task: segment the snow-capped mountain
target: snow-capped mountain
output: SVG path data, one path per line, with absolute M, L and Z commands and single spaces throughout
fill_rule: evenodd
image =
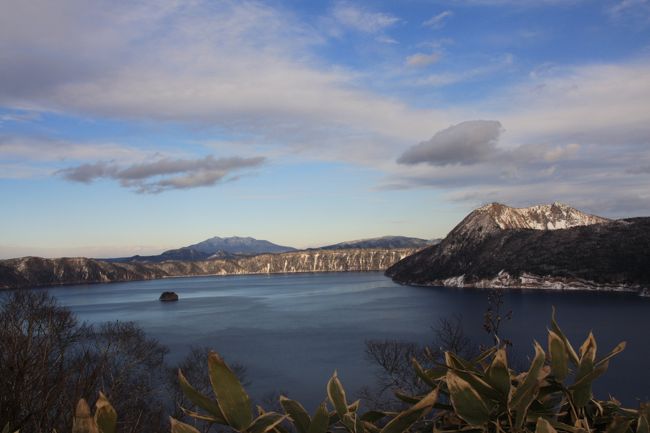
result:
M 479 208 L 473 211 L 450 232 L 450 236 L 466 236 L 472 234 L 479 237 L 502 230 L 513 229 L 552 230 L 566 229 L 574 227 L 605 223 L 610 221 L 609 219 L 585 213 L 567 205 L 556 202 L 552 204 L 545 204 L 522 208 L 517 208 L 498 203 L 492 203 Z
M 558 202 L 554 202 L 556 203 L 539 205 L 523 208 L 516 208 L 497 203 L 493 203 L 482 207 L 476 210 L 477 213 L 486 213 L 490 215 L 501 229 L 525 228 L 539 230 L 547 230 L 564 229 L 578 226 L 582 226 L 603 223 L 611 220 L 593 215 L 587 214 L 569 206 Z
M 514 208 L 494 203 L 475 210 L 459 223 L 440 244 L 426 248 L 402 260 L 387 270 L 386 274 L 400 283 L 464 287 L 475 287 L 622 290 L 645 293 L 650 286 L 650 218 L 637 218 L 626 220 L 612 220 L 584 213 L 568 206 L 558 203 L 521 208 Z

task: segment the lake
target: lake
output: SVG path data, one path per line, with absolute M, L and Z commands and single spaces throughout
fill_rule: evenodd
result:
M 229 362 L 240 362 L 246 366 L 250 393 L 258 399 L 271 392 L 281 390 L 313 409 L 326 395 L 324 386 L 335 369 L 349 394 L 353 395 L 362 385 L 373 385 L 375 370 L 364 356 L 364 342 L 369 339 L 399 339 L 426 344 L 432 340 L 431 328 L 439 318 L 461 313 L 465 330 L 476 342 L 489 343 L 489 338 L 481 326 L 488 299 L 486 290 L 400 286 L 378 272 L 177 278 L 151 281 L 58 287 L 48 289 L 61 303 L 75 312 L 81 320 L 93 323 L 116 320 L 137 322 L 146 332 L 171 348 L 168 362 L 173 363 L 183 357 L 192 345 L 208 346 L 218 352 Z M 650 392 L 650 299 L 627 294 L 609 293 L 510 291 L 504 297 L 504 308 L 513 310 L 512 320 L 504 324 L 502 334 L 511 340 L 521 359 L 533 353 L 532 340 L 537 339 L 546 350 L 546 329 L 550 322 L 551 306 L 557 307 L 559 323 L 577 349 L 591 329 L 595 333 L 601 357 L 623 339 L 628 342 L 628 349 L 611 362 L 609 371 L 597 382 L 596 397 L 606 398 L 608 392 L 626 404 L 634 404 L 637 398 L 648 399 Z M 164 303 L 157 300 L 162 291 L 174 291 L 179 294 L 180 302 Z

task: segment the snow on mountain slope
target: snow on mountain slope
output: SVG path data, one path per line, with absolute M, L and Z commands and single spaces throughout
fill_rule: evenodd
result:
M 501 229 L 506 229 L 525 228 L 539 230 L 554 230 L 602 223 L 610 221 L 608 219 L 597 216 L 584 213 L 576 209 L 561 203 L 556 202 L 552 204 L 537 205 L 525 208 L 515 208 L 496 203 L 490 204 L 477 209 L 477 212 L 482 212 L 490 214 L 490 215 Z
M 447 237 L 455 240 L 474 238 L 480 239 L 490 234 L 504 230 L 515 229 L 550 230 L 566 229 L 574 227 L 605 223 L 611 220 L 588 214 L 561 203 L 556 202 L 552 204 L 537 205 L 525 208 L 516 208 L 497 203 L 488 204 L 473 211 L 458 224 Z

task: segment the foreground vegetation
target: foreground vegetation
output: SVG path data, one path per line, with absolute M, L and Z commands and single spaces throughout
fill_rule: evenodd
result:
M 70 317 L 52 317 L 52 304 L 49 310 L 32 312 L 33 321 L 11 322 L 11 314 L 0 314 L 0 336 L 16 335 L 5 330 L 7 326 L 17 326 L 35 351 L 8 367 L 9 355 L 3 350 L 2 366 L 6 374 L 11 374 L 18 366 L 36 363 L 43 376 L 35 380 L 24 376 L 28 370 L 4 380 L 0 409 L 1 421 L 8 421 L 2 433 L 8 433 L 20 428 L 23 432 L 49 431 L 31 421 L 61 415 L 62 405 L 56 404 L 60 399 L 71 409 L 70 396 L 87 395 L 96 387 L 110 389 L 111 400 L 118 403 L 114 408 L 102 392 L 98 393 L 94 414 L 84 399 L 79 400 L 71 417 L 73 433 L 114 433 L 118 431 L 170 431 L 174 433 L 193 433 L 228 430 L 244 433 L 345 433 L 460 432 L 490 432 L 649 433 L 650 405 L 644 403 L 635 409 L 622 407 L 615 399 L 596 400 L 592 393 L 592 382 L 607 371 L 610 361 L 626 347 L 622 342 L 605 356 L 597 359 L 597 342 L 591 333 L 576 351 L 560 328 L 553 313 L 545 349 L 534 341 L 535 354 L 525 371 L 517 371 L 508 364 L 508 347 L 495 335 L 495 345 L 474 356 L 464 358 L 450 350 L 441 354 L 426 350 L 426 364 L 414 358 L 412 366 L 422 393 L 409 394 L 396 390 L 395 395 L 403 403 L 399 409 L 362 411 L 360 401 L 350 402 L 335 372 L 327 384 L 325 400 L 311 416 L 299 402 L 280 396 L 276 410 L 268 411 L 258 405 L 255 409 L 241 382 L 242 373 L 230 368 L 216 352 L 210 352 L 207 358 L 207 374 L 202 375 L 210 385 L 200 384 L 194 366 L 186 363 L 177 373 L 177 382 L 181 396 L 174 399 L 180 406 L 170 425 L 150 417 L 145 421 L 133 421 L 134 414 L 156 413 L 145 411 L 141 401 L 154 396 L 153 391 L 142 384 L 142 394 L 122 393 L 114 380 L 123 373 L 117 369 L 109 373 L 102 368 L 129 367 L 119 362 L 130 359 L 128 351 L 108 356 L 111 350 L 101 349 L 98 353 L 104 355 L 104 363 L 89 362 L 98 354 L 89 346 L 82 345 L 85 351 L 75 350 L 73 354 L 58 349 L 41 352 L 43 345 L 54 347 L 58 342 L 35 338 L 45 327 L 69 323 Z M 91 377 L 100 379 L 86 383 L 84 390 L 71 385 L 82 383 L 76 371 L 67 371 L 53 390 L 41 382 L 66 369 L 61 357 L 73 356 L 73 366 L 84 372 L 86 360 L 93 368 Z M 100 342 L 102 333 L 87 331 L 83 334 L 71 333 L 71 340 Z M 69 424 L 52 426 L 59 431 L 69 431 Z M 131 421 L 126 423 L 117 420 L 124 412 Z M 27 379 L 34 383 L 26 390 L 21 389 Z M 187 368 L 192 371 L 191 382 L 186 374 Z M 20 393 L 17 401 L 12 392 Z M 109 338 L 104 344 L 114 344 Z

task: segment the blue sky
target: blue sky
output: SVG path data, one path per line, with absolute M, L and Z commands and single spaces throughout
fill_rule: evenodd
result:
M 650 0 L 522 0 L 288 1 L 144 0 L 137 2 L 92 0 L 30 1 L 0 0 L 0 221 L 0 257 L 82 255 L 99 257 L 155 253 L 215 236 L 251 236 L 301 248 L 388 234 L 433 238 L 443 236 L 473 207 L 496 200 L 516 207 L 559 200 L 593 213 L 615 218 L 650 214 Z

